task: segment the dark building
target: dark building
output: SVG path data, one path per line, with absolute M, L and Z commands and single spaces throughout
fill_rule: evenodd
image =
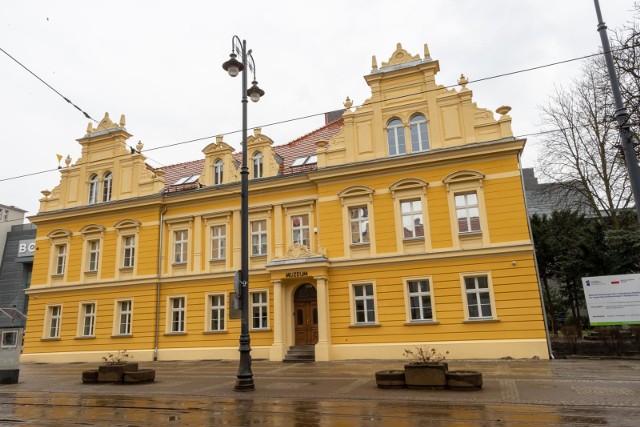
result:
M 26 321 L 21 315 L 15 315 L 15 310 L 26 314 L 28 304 L 24 291 L 30 286 L 34 251 L 35 247 L 36 227 L 31 224 L 13 225 L 7 234 L 0 271 L 0 329 L 13 328 L 24 328 Z

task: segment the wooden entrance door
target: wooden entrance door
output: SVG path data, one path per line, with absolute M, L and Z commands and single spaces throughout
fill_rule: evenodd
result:
M 295 345 L 310 345 L 318 343 L 318 320 L 317 301 L 303 301 L 294 303 L 295 319 Z
M 316 289 L 310 284 L 304 284 L 297 289 L 294 295 L 294 312 L 295 334 L 295 345 L 312 345 L 318 343 L 318 315 Z

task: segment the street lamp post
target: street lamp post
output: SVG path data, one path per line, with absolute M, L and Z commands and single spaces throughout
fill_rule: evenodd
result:
M 242 75 L 242 154 L 241 177 L 241 267 L 239 281 L 241 308 L 241 331 L 239 342 L 240 362 L 234 391 L 251 391 L 255 390 L 251 368 L 251 354 L 249 328 L 249 251 L 248 190 L 247 141 L 247 95 L 255 103 L 266 93 L 257 86 L 257 82 L 255 78 L 255 63 L 251 54 L 251 50 L 247 51 L 246 46 L 246 40 L 240 40 L 235 34 L 232 39 L 232 51 L 230 55 L 230 59 L 223 64 L 223 69 L 228 72 L 230 76 L 234 77 L 248 68 L 253 72 L 252 88 L 247 89 L 247 70 Z M 241 62 L 236 59 L 237 53 L 241 55 Z

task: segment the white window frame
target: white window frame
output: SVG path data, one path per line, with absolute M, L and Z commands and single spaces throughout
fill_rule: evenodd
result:
M 263 218 L 250 221 L 250 230 L 251 256 L 266 256 L 268 251 L 268 222 L 266 218 Z M 254 224 L 260 225 L 256 231 L 254 231 Z M 254 237 L 258 239 L 257 246 L 254 242 Z M 256 252 L 256 246 L 259 249 Z M 263 230 L 262 225 L 265 225 Z
M 425 229 L 423 209 L 423 204 L 421 198 L 417 198 L 413 199 L 400 200 L 401 227 L 402 226 L 403 239 L 417 239 L 425 237 Z M 422 233 L 420 236 L 416 228 L 419 225 L 414 221 L 419 218 L 422 229 Z M 414 204 L 420 203 L 420 208 L 416 211 Z M 405 223 L 406 217 L 410 220 L 408 225 L 409 229 Z M 410 210 L 405 211 L 403 206 L 408 206 Z M 410 236 L 405 235 L 407 230 L 411 232 Z
M 291 231 L 291 238 L 293 244 L 299 244 L 310 248 L 310 232 L 310 225 L 309 214 L 295 214 L 290 217 Z M 298 225 L 296 225 L 296 220 L 298 221 Z
M 454 195 L 454 202 L 456 210 L 455 214 L 458 227 L 458 233 L 462 234 L 481 233 L 482 231 L 480 206 L 479 203 L 479 197 L 477 191 L 467 191 L 465 192 L 456 192 Z M 471 218 L 472 218 L 471 213 L 474 209 L 477 213 L 477 228 L 473 230 Z M 467 227 L 467 230 L 461 230 L 460 222 L 463 218 Z M 472 194 L 475 198 L 475 203 L 469 203 L 468 198 Z M 463 204 L 458 204 L 459 197 L 463 200 Z M 465 214 L 462 216 L 458 215 L 461 213 Z
M 394 117 L 387 122 L 386 130 L 387 136 L 387 144 L 389 156 L 405 155 L 407 151 L 406 147 L 405 128 L 404 124 L 400 118 Z
M 88 272 L 97 272 L 99 268 L 100 256 L 100 239 L 92 239 L 87 241 L 87 249 L 88 253 L 87 262 L 88 260 L 87 269 Z
M 186 333 L 187 307 L 187 299 L 185 295 L 176 295 L 167 297 L 167 334 L 182 334 Z M 180 306 L 176 307 L 173 301 L 180 301 L 182 302 Z M 174 328 L 177 323 L 178 327 Z
M 431 276 L 423 276 L 419 277 L 404 278 L 404 287 L 406 303 L 407 323 L 432 323 L 436 322 L 436 316 L 434 292 L 433 284 Z M 426 296 L 429 298 L 429 302 L 431 311 L 431 318 L 424 318 L 424 307 L 422 298 Z M 423 291 L 421 285 L 416 292 L 411 292 L 410 285 L 412 283 L 416 283 L 421 284 L 421 282 L 427 282 L 428 291 Z M 420 314 L 419 318 L 414 318 L 413 311 L 412 298 L 418 298 L 419 303 L 417 308 L 420 310 Z
M 114 302 L 114 327 L 113 336 L 132 336 L 133 312 L 133 299 L 119 299 Z M 124 307 L 124 304 L 128 304 L 128 307 Z M 124 327 L 124 333 L 123 330 L 123 325 Z
M 205 326 L 205 331 L 210 332 L 225 332 L 227 329 L 227 311 L 226 307 L 227 297 L 226 293 L 207 293 L 206 298 L 207 316 L 205 316 L 207 324 Z M 218 327 L 214 327 L 214 318 L 218 323 Z M 221 301 L 214 301 L 214 299 L 221 299 Z M 214 302 L 218 302 L 215 305 Z
M 350 206 L 348 209 L 350 243 L 353 245 L 368 245 L 370 242 L 370 226 L 369 209 L 368 205 L 360 205 L 356 206 Z M 357 241 L 354 241 L 354 226 L 357 226 Z M 360 215 L 362 210 L 367 211 L 365 216 Z M 352 212 L 356 212 L 356 217 L 352 216 Z
M 136 250 L 136 234 L 130 234 L 121 236 L 122 242 L 123 251 L 122 256 L 122 268 L 132 268 L 135 266 Z
M 256 151 L 252 156 L 252 166 L 253 178 L 262 178 L 264 174 L 264 156 L 262 152 Z
M 102 197 L 102 202 L 107 202 L 111 201 L 112 196 L 113 180 L 113 175 L 112 173 L 108 171 L 103 176 L 103 181 L 102 190 L 103 188 Z
M 375 281 L 352 282 L 350 285 L 350 297 L 351 317 L 352 325 L 370 326 L 379 324 L 376 291 Z M 363 311 L 359 309 L 358 304 L 362 301 L 364 302 Z M 358 315 L 361 311 L 364 315 L 363 321 L 358 319 Z M 362 287 L 362 295 L 358 295 L 357 289 Z M 369 311 L 373 310 L 373 319 L 370 319 Z M 371 294 L 367 294 L 368 290 L 367 287 L 370 287 Z M 371 302 L 371 307 L 366 303 Z
M 99 184 L 99 179 L 98 175 L 94 173 L 90 177 L 88 183 L 88 196 L 87 200 L 89 205 L 96 204 L 98 202 Z
M 267 289 L 257 289 L 249 292 L 250 318 L 250 330 L 269 330 L 269 294 Z M 254 309 L 258 309 L 259 319 L 257 328 L 255 325 Z M 260 295 L 260 301 L 254 303 L 254 295 Z
M 211 252 L 210 260 L 224 260 L 226 257 L 226 246 L 227 241 L 226 230 L 226 224 L 215 224 L 210 226 L 210 254 Z M 217 233 L 216 231 L 221 231 Z
M 95 338 L 95 328 L 97 312 L 97 304 L 95 301 L 87 302 L 86 301 L 79 304 L 78 329 L 77 336 L 85 338 Z
M 189 235 L 189 231 L 186 227 L 185 229 L 173 230 L 173 264 L 186 264 L 188 261 Z
M 411 144 L 411 153 L 421 152 L 429 150 L 429 146 L 428 127 L 426 118 L 423 114 L 419 113 L 414 115 L 410 118 L 409 125 Z M 416 134 L 416 138 L 414 141 L 414 129 L 416 129 L 415 136 Z
M 214 162 L 213 167 L 214 185 L 219 185 L 223 183 L 224 171 L 224 161 L 221 159 L 216 159 Z
M 54 256 L 55 262 L 55 275 L 60 276 L 64 275 L 66 270 L 66 265 L 67 251 L 68 245 L 65 243 L 54 244 L 55 252 Z
M 491 276 L 488 272 L 461 273 L 461 285 L 464 309 L 465 321 L 477 322 L 478 321 L 491 321 L 498 320 L 496 313 L 495 301 Z M 487 294 L 489 301 L 489 314 L 483 313 L 480 294 Z M 471 316 L 469 304 L 469 300 L 473 295 L 474 304 L 478 309 L 478 316 Z M 478 278 L 484 278 L 487 284 L 487 288 L 479 288 Z M 470 289 L 467 289 L 467 279 L 473 279 L 474 288 Z
M 3 332 L 2 330 L 2 335 L 0 343 L 1 343 L 1 348 L 6 349 L 16 348 L 18 344 L 18 331 L 16 330 L 4 330 Z M 10 336 L 14 337 L 8 342 L 7 338 L 5 338 L 9 336 Z
M 61 334 L 62 312 L 62 304 L 51 304 L 46 306 L 46 318 L 44 334 L 44 339 L 59 339 Z

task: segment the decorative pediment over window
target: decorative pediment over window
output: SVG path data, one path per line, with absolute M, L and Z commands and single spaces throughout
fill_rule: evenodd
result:
M 403 179 L 395 182 L 389 187 L 392 192 L 400 191 L 405 190 L 424 189 L 428 186 L 428 182 L 421 179 L 413 178 L 409 178 L 407 179 Z
M 51 239 L 58 238 L 67 238 L 72 236 L 73 234 L 70 230 L 66 229 L 57 229 L 52 231 L 46 236 Z
M 352 186 L 345 189 L 338 193 L 338 197 L 343 198 L 353 197 L 367 195 L 371 196 L 375 191 L 371 188 L 366 186 Z
M 90 224 L 81 228 L 80 231 L 83 234 L 97 233 L 101 233 L 105 231 L 106 230 L 104 226 L 96 224 Z
M 136 220 L 130 219 L 125 219 L 118 221 L 114 226 L 114 228 L 118 229 L 131 228 L 136 228 L 141 226 L 141 222 Z
M 475 181 L 477 181 L 480 187 L 485 176 L 485 175 L 477 171 L 469 170 L 460 170 L 462 171 L 457 171 L 446 176 L 443 180 L 448 189 L 452 184 L 465 183 Z

